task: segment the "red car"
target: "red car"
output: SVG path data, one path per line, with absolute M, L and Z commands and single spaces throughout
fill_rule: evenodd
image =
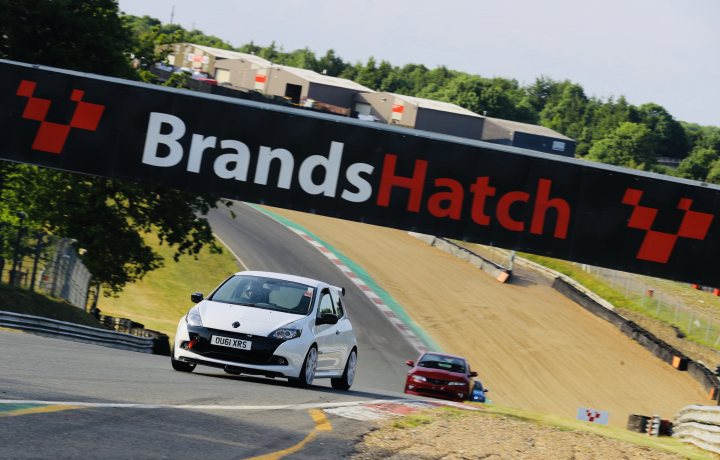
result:
M 472 378 L 477 376 L 476 372 L 470 370 L 469 364 L 465 358 L 448 354 L 428 352 L 420 356 L 416 364 L 412 359 L 405 363 L 412 368 L 408 373 L 404 392 L 409 394 L 451 400 L 460 402 L 471 399 L 471 395 L 474 383 Z

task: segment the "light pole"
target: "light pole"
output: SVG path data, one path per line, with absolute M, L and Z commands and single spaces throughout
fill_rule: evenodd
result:
M 20 248 L 25 227 L 23 227 L 23 222 L 27 216 L 25 212 L 19 211 L 16 216 L 20 219 L 15 245 L 13 259 L 13 265 L 10 277 L 10 285 L 20 285 L 20 277 L 18 271 L 21 267 L 20 254 Z

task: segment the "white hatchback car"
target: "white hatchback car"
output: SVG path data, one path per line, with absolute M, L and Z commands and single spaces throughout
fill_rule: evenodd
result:
M 302 387 L 311 386 L 315 378 L 330 378 L 333 388 L 347 390 L 353 383 L 357 361 L 357 341 L 343 302 L 344 289 L 316 280 L 287 274 L 253 271 L 234 273 L 206 298 L 200 293 L 191 294 L 191 300 L 196 303 L 180 320 L 175 337 L 171 361 L 173 369 L 183 372 L 192 372 L 197 364 L 222 368 L 229 374 L 251 374 L 286 378 Z

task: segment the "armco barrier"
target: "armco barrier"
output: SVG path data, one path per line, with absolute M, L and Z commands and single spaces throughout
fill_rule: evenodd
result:
M 507 281 L 511 275 L 511 270 L 493 262 L 465 248 L 454 243 L 447 239 L 430 235 L 408 232 L 412 236 L 428 244 L 468 262 L 497 279 L 498 281 L 503 282 Z
M 577 303 L 589 311 L 615 325 L 626 335 L 636 341 L 656 356 L 679 370 L 687 370 L 690 375 L 702 385 L 707 392 L 708 398 L 717 401 L 720 388 L 720 382 L 716 376 L 702 364 L 692 360 L 681 352 L 631 321 L 623 317 L 615 311 L 609 310 L 598 304 L 583 292 L 568 283 L 562 278 L 556 278 L 553 282 L 553 288 L 571 300 Z
M 673 432 L 673 436 L 685 442 L 691 443 L 705 450 L 720 454 L 720 407 L 716 406 L 706 406 L 692 405 L 684 408 L 677 414 L 674 423 Z
M 95 328 L 52 319 L 4 311 L 0 311 L 0 327 L 4 327 L 26 331 L 46 336 L 63 338 L 86 343 L 90 343 L 115 348 L 146 353 L 152 353 L 156 350 L 165 351 L 162 344 L 158 344 L 155 338 L 138 337 L 133 335 Z

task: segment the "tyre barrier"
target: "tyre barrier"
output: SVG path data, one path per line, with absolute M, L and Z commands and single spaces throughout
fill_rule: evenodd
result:
M 720 455 L 720 407 L 716 406 L 708 406 L 692 405 L 684 408 L 677 414 L 674 421 L 673 436 L 684 442 L 691 443 L 703 449 Z
M 671 420 L 666 420 L 662 419 L 657 415 L 649 416 L 634 414 L 629 416 L 626 428 L 630 431 L 641 433 L 646 433 L 652 436 L 672 436 L 673 432 L 673 424 Z
M 91 327 L 47 318 L 4 311 L 0 311 L 0 327 L 15 329 L 49 337 L 67 339 L 75 341 L 138 352 L 170 355 L 168 335 L 155 331 L 145 330 L 145 335 L 134 335 L 127 333 Z
M 701 384 L 708 395 L 708 399 L 717 402 L 720 392 L 720 381 L 715 374 L 702 364 L 691 359 L 678 350 L 644 329 L 632 321 L 625 318 L 615 311 L 605 307 L 574 286 L 568 283 L 565 279 L 558 277 L 553 282 L 552 288 L 597 316 L 602 318 L 614 325 L 623 333 L 641 345 L 659 358 L 680 371 L 687 371 L 690 376 Z

